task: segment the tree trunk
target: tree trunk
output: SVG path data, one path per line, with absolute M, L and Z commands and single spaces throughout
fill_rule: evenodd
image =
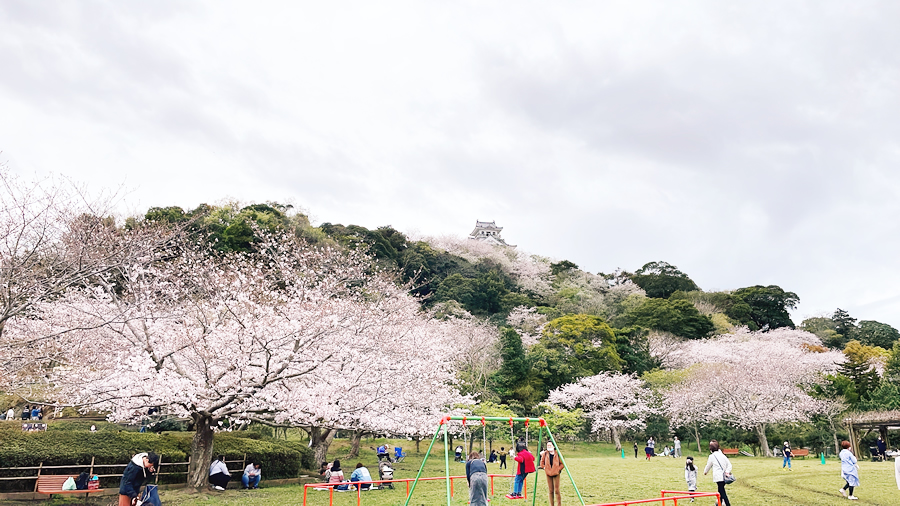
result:
M 613 441 L 615 445 L 615 447 L 617 451 L 621 451 L 623 449 L 622 448 L 619 435 L 617 430 L 614 426 L 610 430 Z
M 694 433 L 697 446 L 697 450 L 699 454 L 701 451 L 700 447 L 701 443 L 700 438 L 698 425 L 697 427 L 696 425 L 692 427 Z
M 211 417 L 194 414 L 193 418 L 195 429 L 195 433 L 192 439 L 191 448 L 191 457 L 188 472 L 188 487 L 198 491 L 203 490 L 207 487 L 209 474 L 209 466 L 212 461 L 213 453 L 214 434 L 212 427 L 214 422 Z
M 351 444 L 350 451 L 347 457 L 350 458 L 354 458 L 359 456 L 359 452 L 361 441 L 365 433 L 361 430 L 353 431 L 351 438 Z
M 308 431 L 310 438 L 309 446 L 313 451 L 314 461 L 317 465 L 323 462 L 327 462 L 327 453 L 330 445 L 334 438 L 337 431 L 334 429 L 325 429 L 317 427 L 312 427 L 306 430 Z
M 761 452 L 764 456 L 768 457 L 772 456 L 771 450 L 768 445 L 768 443 L 765 432 L 766 424 L 759 424 L 756 428 L 757 433 L 759 441 L 761 448 Z
M 419 454 L 421 453 L 420 449 L 421 437 L 417 436 L 414 438 L 416 445 L 416 453 Z

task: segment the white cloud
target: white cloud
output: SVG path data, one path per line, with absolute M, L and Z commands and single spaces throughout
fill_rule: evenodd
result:
M 130 185 L 138 206 L 174 204 L 189 207 L 230 197 L 247 201 L 292 200 L 321 221 L 394 226 L 427 234 L 468 233 L 474 219 L 497 219 L 509 241 L 530 251 L 571 260 L 592 271 L 635 268 L 652 259 L 673 262 L 708 290 L 774 283 L 801 296 L 797 317 L 845 308 L 855 317 L 900 325 L 898 203 L 898 95 L 900 34 L 893 27 L 900 6 L 892 2 L 599 2 L 533 3 L 314 2 L 94 3 L 8 1 L 0 7 L 0 151 L 17 172 L 60 172 L 96 187 Z

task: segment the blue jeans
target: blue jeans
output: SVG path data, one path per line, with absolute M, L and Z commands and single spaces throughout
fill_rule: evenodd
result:
M 791 457 L 787 456 L 785 456 L 783 462 L 783 469 L 786 465 L 790 470 L 791 466 Z
M 517 474 L 514 480 L 513 495 L 522 495 L 522 491 L 526 474 Z
M 257 487 L 261 479 L 261 475 L 258 475 L 251 477 L 247 474 L 243 474 L 241 480 L 244 487 Z

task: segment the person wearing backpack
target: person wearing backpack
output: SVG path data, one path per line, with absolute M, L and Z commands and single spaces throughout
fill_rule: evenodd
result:
M 156 472 L 156 467 L 159 463 L 159 456 L 153 452 L 141 453 L 134 455 L 126 468 L 120 481 L 119 498 L 118 506 L 132 506 L 136 503 L 140 489 L 144 482 Z

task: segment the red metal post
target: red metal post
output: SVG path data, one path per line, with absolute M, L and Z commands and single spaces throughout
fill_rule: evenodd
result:
M 330 489 L 330 499 L 329 506 L 333 506 L 333 500 L 334 486 L 331 486 Z
M 304 485 L 304 491 L 303 502 L 303 506 L 307 506 L 307 498 L 308 486 L 306 485 Z

